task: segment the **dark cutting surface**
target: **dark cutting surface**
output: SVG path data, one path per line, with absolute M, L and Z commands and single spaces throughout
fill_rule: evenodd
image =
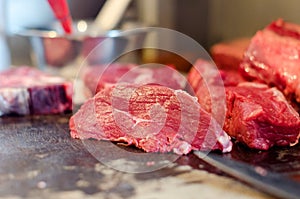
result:
M 232 152 L 223 156 L 227 157 L 250 164 L 255 166 L 259 166 L 272 172 L 279 173 L 283 175 L 293 175 L 300 174 L 300 146 L 299 144 L 295 146 L 291 147 L 277 148 L 273 148 L 268 151 L 262 151 L 250 150 L 247 147 L 240 145 L 235 144 Z
M 80 140 L 70 138 L 68 126 L 68 122 L 70 115 L 57 115 L 53 116 L 0 117 L 0 196 L 9 196 L 30 197 L 34 195 L 38 195 L 48 190 L 55 192 L 78 190 L 90 195 L 103 191 L 108 195 L 113 192 L 122 198 L 126 198 L 134 194 L 136 188 L 122 179 L 114 185 L 108 188 L 98 185 L 105 185 L 107 181 L 106 173 L 97 167 L 99 161 L 92 156 L 86 149 Z M 245 162 L 248 164 L 262 167 L 270 171 L 279 173 L 285 176 L 292 177 L 299 180 L 300 172 L 300 146 L 280 149 L 275 148 L 267 152 L 252 151 L 245 147 L 240 145 L 235 145 L 234 149 L 231 153 L 224 155 L 233 159 Z M 192 154 L 180 157 L 176 162 L 176 165 L 189 165 L 198 170 L 200 165 L 201 169 L 221 175 L 226 175 L 219 170 L 209 165 Z M 154 178 L 163 178 L 167 176 L 175 176 L 186 171 L 179 171 L 173 168 L 165 168 L 154 172 L 134 175 L 136 181 L 142 182 Z M 77 183 L 79 182 L 90 182 L 87 184 Z M 106 151 L 109 153 L 109 146 Z
M 299 153 L 300 149 L 299 146 L 282 148 L 274 148 L 268 151 L 259 151 L 251 150 L 238 144 L 235 144 L 232 152 L 227 154 L 223 154 L 211 153 L 203 159 L 208 163 L 218 168 L 227 174 L 256 188 L 275 197 L 291 199 L 298 199 L 300 195 L 299 162 Z M 194 152 L 197 156 L 202 157 L 201 152 L 196 151 Z
M 104 191 L 108 198 L 111 193 L 117 194 L 122 198 L 126 198 L 134 194 L 135 187 L 131 184 L 126 182 L 120 178 L 120 174 L 116 173 L 114 179 L 116 181 L 114 185 L 108 188 L 101 188 L 112 179 L 107 179 L 104 167 L 99 168 L 99 161 L 92 156 L 86 149 L 81 141 L 77 139 L 72 139 L 69 134 L 68 123 L 70 115 L 56 115 L 54 116 L 37 116 L 15 117 L 4 117 L 0 118 L 0 196 L 10 196 L 29 197 L 38 196 L 48 190 L 55 192 L 79 190 L 89 195 Z M 155 178 L 157 179 L 172 175 L 178 175 L 182 172 L 177 171 L 172 168 L 165 168 L 160 170 L 149 173 L 141 174 L 135 174 L 135 180 L 141 182 Z M 201 167 L 212 172 L 219 173 L 217 169 L 211 167 L 191 154 L 188 156 L 183 156 L 178 159 L 176 164 L 181 165 L 190 165 L 195 168 Z M 88 182 L 88 185 L 77 183 L 79 182 Z M 107 154 L 109 154 L 109 148 L 107 148 Z

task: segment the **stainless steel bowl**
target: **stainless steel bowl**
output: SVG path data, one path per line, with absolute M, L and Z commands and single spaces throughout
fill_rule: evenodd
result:
M 51 29 L 44 30 L 36 29 L 26 29 L 18 33 L 19 36 L 25 37 L 30 40 L 33 63 L 41 69 L 56 73 L 61 70 L 67 67 L 75 73 L 79 66 L 84 61 L 85 64 L 96 65 L 102 65 L 111 61 L 123 53 L 126 48 L 130 45 L 142 46 L 146 36 L 146 32 L 141 31 L 134 35 L 124 34 L 122 30 L 112 30 L 105 32 L 94 32 L 90 27 L 90 23 L 83 21 L 79 21 L 74 23 L 73 27 L 74 31 L 71 35 L 64 34 L 59 26 L 55 26 Z

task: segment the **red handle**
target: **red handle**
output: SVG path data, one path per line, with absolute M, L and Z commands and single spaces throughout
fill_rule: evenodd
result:
M 60 22 L 65 32 L 68 34 L 72 33 L 72 19 L 70 14 L 68 5 L 66 1 L 67 0 L 48 0 L 49 3 L 56 17 Z

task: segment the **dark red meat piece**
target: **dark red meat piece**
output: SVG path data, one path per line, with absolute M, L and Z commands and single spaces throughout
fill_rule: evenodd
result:
M 0 73 L 0 115 L 15 114 L 23 115 L 30 114 L 54 114 L 68 112 L 72 111 L 72 94 L 73 92 L 72 83 L 67 81 L 60 77 L 52 76 L 31 67 L 20 66 Z
M 168 152 L 172 151 L 178 154 L 186 154 L 193 150 L 206 150 L 217 149 L 226 152 L 230 151 L 232 146 L 229 136 L 222 130 L 220 126 L 211 116 L 211 115 L 202 109 L 196 99 L 185 92 L 181 90 L 175 90 L 159 85 L 146 85 L 138 86 L 131 84 L 120 84 L 112 87 L 106 87 L 100 91 L 92 98 L 85 102 L 80 109 L 70 120 L 71 137 L 76 138 L 85 139 L 92 138 L 102 140 L 121 141 L 145 150 L 147 152 Z
M 298 142 L 300 129 L 300 119 L 298 113 L 289 105 L 284 96 L 277 88 L 269 88 L 266 84 L 252 83 L 244 83 L 234 87 L 227 87 L 226 90 L 227 111 L 224 129 L 229 135 L 246 144 L 251 148 L 266 150 L 275 145 L 278 146 L 287 146 L 296 144 Z
M 264 84 L 245 82 L 244 81 L 228 84 L 225 78 L 227 71 L 221 71 L 224 82 L 224 86 L 226 93 L 226 113 L 225 124 L 223 128 L 229 135 L 235 138 L 239 141 L 249 146 L 250 148 L 266 150 L 274 145 L 281 146 L 293 145 L 298 142 L 298 139 L 300 131 L 300 119 L 298 114 L 287 101 L 281 92 L 275 88 L 270 88 Z M 216 73 L 210 73 L 211 67 L 213 67 L 211 63 L 202 60 L 198 60 L 194 67 L 194 71 L 191 71 L 188 79 L 192 86 L 200 103 L 206 110 L 211 111 L 211 101 L 219 99 L 207 94 L 209 94 L 207 83 L 204 81 L 203 77 L 210 79 L 216 79 Z M 209 85 L 211 88 L 223 86 L 219 84 L 215 84 L 213 81 Z M 233 75 L 232 70 L 231 73 L 226 75 Z
M 295 101 L 300 102 L 300 60 L 300 26 L 290 23 L 285 22 L 281 20 L 277 20 L 264 29 L 257 32 L 251 40 L 250 44 L 245 54 L 244 59 L 240 66 L 241 71 L 244 76 L 249 79 L 256 80 L 266 83 L 271 86 L 275 86 L 282 91 L 287 98 L 291 101 Z

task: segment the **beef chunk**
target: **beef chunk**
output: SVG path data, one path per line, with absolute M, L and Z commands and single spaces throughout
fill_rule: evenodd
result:
M 15 114 L 21 115 L 34 114 L 54 114 L 68 112 L 72 111 L 72 84 L 62 78 L 49 75 L 31 67 L 20 66 L 0 73 L 0 115 Z
M 226 90 L 227 111 L 224 129 L 229 135 L 246 144 L 251 148 L 266 150 L 275 145 L 278 146 L 287 146 L 296 144 L 298 141 L 300 129 L 300 119 L 298 113 L 289 105 L 284 96 L 277 88 L 269 88 L 266 84 L 252 83 L 243 83 L 233 87 L 227 87 Z
M 275 145 L 282 146 L 292 145 L 298 142 L 298 139 L 300 131 L 300 119 L 298 114 L 287 101 L 283 95 L 282 92 L 275 88 L 270 88 L 265 84 L 256 83 L 243 81 L 229 84 L 226 81 L 226 71 L 221 71 L 224 82 L 224 86 L 226 93 L 226 113 L 225 124 L 223 128 L 229 135 L 252 148 L 257 149 L 266 150 Z M 211 100 L 218 100 L 218 97 L 213 98 L 214 95 L 209 95 L 208 86 L 211 88 L 223 86 L 215 83 L 213 81 L 208 84 L 203 77 L 213 80 L 216 79 L 216 73 L 210 73 L 212 67 L 211 63 L 200 60 L 199 59 L 194 66 L 194 71 L 191 71 L 188 79 L 192 86 L 200 103 L 209 111 L 211 111 Z M 218 91 L 218 88 L 213 89 Z M 234 73 L 231 73 L 227 75 L 231 75 Z
M 98 92 L 95 96 L 84 103 L 79 110 L 70 120 L 71 137 L 83 139 L 93 138 L 99 140 L 121 141 L 145 150 L 147 152 L 168 152 L 172 151 L 178 154 L 186 154 L 193 150 L 207 150 L 216 149 L 226 152 L 230 151 L 232 146 L 229 136 L 225 133 L 217 122 L 205 111 L 201 108 L 196 98 L 181 90 L 174 90 L 164 86 L 150 84 L 138 86 L 133 84 L 119 84 L 111 87 L 106 87 Z
M 250 80 L 257 80 L 266 83 L 271 86 L 275 86 L 282 91 L 287 98 L 291 101 L 295 101 L 300 102 L 300 60 L 300 26 L 280 20 L 277 20 L 262 30 L 258 31 L 252 39 L 244 57 L 243 61 L 240 66 L 243 75 Z

